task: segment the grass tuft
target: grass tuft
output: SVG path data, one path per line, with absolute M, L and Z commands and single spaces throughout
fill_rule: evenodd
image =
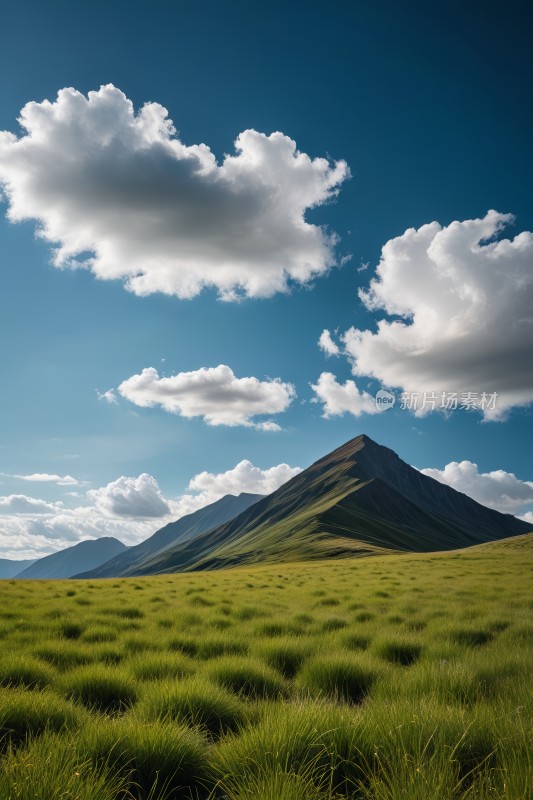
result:
M 76 728 L 79 724 L 82 717 L 81 712 L 70 703 L 48 690 L 41 692 L 35 691 L 29 692 L 22 689 L 2 689 L 0 693 L 0 738 L 5 746 L 8 742 L 19 743 L 23 742 L 27 736 L 40 734 L 47 730 L 58 731 Z
M 0 797 L 10 800 L 34 800 L 64 798 L 70 800 L 116 800 L 118 796 L 125 798 L 129 785 L 121 776 L 114 774 L 105 761 L 97 768 L 78 756 L 72 738 L 47 732 L 42 737 L 32 740 L 26 747 L 16 750 L 10 748 L 0 765 Z
M 413 664 L 420 658 L 422 651 L 422 646 L 418 643 L 411 641 L 397 638 L 395 639 L 383 639 L 375 643 L 373 648 L 376 654 L 388 662 L 405 666 L 409 666 Z
M 131 783 L 134 797 L 139 799 L 162 800 L 190 797 L 190 792 L 200 788 L 207 776 L 207 752 L 206 743 L 198 732 L 181 725 L 162 722 L 144 723 L 134 716 L 115 719 L 99 720 L 86 725 L 80 732 L 77 748 L 81 758 L 86 759 L 97 767 L 108 764 L 115 774 Z
M 246 721 L 246 710 L 242 702 L 229 691 L 200 677 L 196 677 L 177 683 L 158 683 L 145 692 L 143 699 L 137 710 L 138 715 L 148 720 L 168 719 L 190 725 L 199 727 L 210 735 L 215 737 L 232 730 L 235 730 Z
M 322 696 L 334 698 L 349 703 L 361 703 L 369 693 L 379 674 L 377 669 L 353 658 L 338 656 L 320 656 L 308 661 L 304 666 L 298 677 L 300 686 L 315 696 Z
M 7 657 L 0 662 L 0 686 L 6 687 L 11 686 L 17 686 L 24 687 L 28 689 L 41 689 L 52 684 L 56 676 L 55 670 L 35 658 Z
M 285 678 L 292 679 L 300 669 L 313 648 L 306 642 L 298 638 L 292 637 L 284 639 L 265 643 L 259 647 L 258 653 L 269 666 L 282 674 Z
M 122 712 L 137 700 L 137 692 L 133 679 L 125 672 L 120 672 L 114 668 L 99 664 L 80 668 L 72 671 L 63 679 L 63 685 L 67 697 L 81 703 L 88 708 L 106 712 Z
M 212 662 L 206 672 L 207 676 L 217 684 L 245 697 L 276 697 L 285 693 L 287 685 L 277 672 L 260 661 L 249 658 L 225 657 Z

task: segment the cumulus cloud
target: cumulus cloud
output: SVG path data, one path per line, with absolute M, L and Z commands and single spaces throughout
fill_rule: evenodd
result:
M 222 473 L 215 474 L 205 471 L 198 474 L 190 481 L 188 489 L 200 493 L 209 498 L 218 498 L 228 494 L 238 495 L 242 492 L 258 494 L 270 494 L 301 471 L 301 467 L 290 467 L 286 462 L 264 470 L 255 466 L 248 460 L 242 460 L 234 468 Z
M 503 419 L 508 409 L 533 403 L 533 373 L 529 366 L 533 360 L 533 233 L 523 232 L 510 239 L 498 239 L 504 227 L 513 221 L 512 215 L 489 211 L 484 218 L 454 222 L 444 227 L 436 222 L 407 230 L 403 235 L 389 241 L 383 248 L 380 263 L 367 291 L 360 290 L 359 297 L 368 310 L 397 318 L 379 320 L 376 331 L 352 327 L 343 336 L 344 351 L 352 363 L 353 375 L 376 378 L 382 385 L 415 392 L 497 394 L 496 406 L 484 408 L 485 420 Z
M 194 297 L 205 287 L 215 287 L 222 299 L 229 300 L 242 296 L 265 297 L 287 290 L 291 282 L 304 284 L 326 272 L 335 262 L 336 235 L 305 220 L 305 212 L 334 198 L 350 171 L 344 161 L 333 162 L 299 152 L 294 141 L 278 131 L 268 136 L 252 129 L 238 134 L 234 155 L 225 155 L 220 164 L 206 144 L 183 145 L 164 106 L 148 102 L 136 113 L 131 101 L 111 83 L 85 96 L 72 88 L 61 89 L 55 102 L 29 102 L 22 110 L 18 121 L 25 132 L 20 138 L 10 132 L 0 132 L 0 179 L 9 203 L 9 220 L 37 220 L 39 235 L 55 245 L 54 264 L 58 267 L 86 267 L 102 280 L 122 279 L 127 289 L 140 296 L 159 292 L 184 298 Z
M 328 329 L 324 329 L 321 334 L 318 341 L 319 348 L 323 351 L 326 356 L 335 356 L 339 355 L 341 351 L 337 343 L 333 340 L 330 332 Z
M 229 366 L 221 365 L 214 368 L 202 368 L 195 371 L 179 373 L 171 377 L 161 377 L 155 368 L 150 367 L 122 382 L 118 388 L 120 394 L 138 406 L 148 408 L 160 405 L 164 410 L 187 418 L 202 417 L 209 425 L 254 426 L 266 430 L 279 430 L 279 425 L 270 421 L 252 422 L 253 417 L 280 413 L 286 410 L 296 395 L 293 386 L 278 379 L 259 380 L 254 377 L 237 378 Z
M 61 503 L 48 503 L 45 501 L 20 494 L 13 494 L 0 497 L 0 513 L 20 513 L 43 514 L 48 514 L 56 512 L 61 508 Z
M 100 488 L 89 490 L 85 493 L 86 504 L 67 509 L 61 502 L 50 503 L 23 495 L 0 496 L 0 555 L 9 558 L 38 558 L 86 539 L 93 539 L 111 535 L 130 545 L 140 542 L 168 523 L 205 506 L 228 494 L 238 495 L 242 492 L 268 494 L 302 470 L 283 463 L 266 469 L 255 467 L 249 460 L 243 460 L 233 468 L 221 473 L 201 472 L 191 479 L 184 493 L 172 498 L 164 497 L 155 478 L 145 472 L 137 477 L 121 477 Z
M 359 416 L 363 414 L 374 414 L 379 413 L 374 397 L 365 391 L 360 391 L 353 380 L 348 380 L 343 384 L 339 383 L 334 375 L 329 372 L 323 372 L 319 377 L 317 383 L 310 385 L 315 394 L 314 402 L 320 402 L 324 404 L 323 413 L 324 418 L 350 413 L 355 416 Z
M 87 496 L 94 504 L 96 508 L 102 512 L 111 516 L 146 517 L 162 517 L 169 513 L 170 509 L 168 503 L 163 497 L 157 482 L 151 475 L 144 473 L 137 478 L 122 477 L 100 488 L 88 491 Z
M 529 511 L 519 517 L 527 522 L 531 523 L 532 527 L 532 531 L 533 529 L 533 511 Z
M 446 465 L 443 470 L 431 468 L 422 469 L 421 472 L 468 495 L 481 504 L 505 513 L 517 514 L 526 510 L 528 506 L 533 505 L 533 482 L 520 480 L 512 473 L 500 470 L 484 473 L 479 472 L 477 464 L 465 460 L 461 462 L 452 462 Z
M 54 483 L 63 486 L 76 486 L 82 482 L 70 475 L 61 476 L 56 474 L 42 473 L 36 473 L 24 475 L 16 474 L 0 473 L 2 476 L 30 482 L 45 483 Z

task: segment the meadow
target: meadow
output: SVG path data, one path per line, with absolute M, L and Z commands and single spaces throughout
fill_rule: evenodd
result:
M 101 581 L 0 581 L 0 800 L 163 800 L 167 798 L 245 800 L 525 800 L 533 796 L 531 667 L 533 662 L 533 535 L 451 553 L 391 555 L 237 568 L 229 570 Z

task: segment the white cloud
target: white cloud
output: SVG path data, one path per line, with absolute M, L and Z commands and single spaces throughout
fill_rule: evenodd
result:
M 144 473 L 137 478 L 127 477 L 121 477 L 101 488 L 87 491 L 87 496 L 94 504 L 96 509 L 110 516 L 147 517 L 161 517 L 167 515 L 170 511 L 168 503 L 163 497 L 157 482 L 151 475 Z
M 359 291 L 360 298 L 369 311 L 381 311 L 401 319 L 380 319 L 376 332 L 351 328 L 342 336 L 345 352 L 352 363 L 353 375 L 376 378 L 383 386 L 399 387 L 409 392 L 468 392 L 498 394 L 496 409 L 483 412 L 486 420 L 502 419 L 510 408 L 533 403 L 533 371 L 528 368 L 533 360 L 533 233 L 523 232 L 512 239 L 496 240 L 502 229 L 513 220 L 512 216 L 491 211 L 482 219 L 456 221 L 445 227 L 436 222 L 408 231 L 384 245 L 376 275 L 367 291 Z
M 319 348 L 323 351 L 326 356 L 336 356 L 340 354 L 340 348 L 332 338 L 330 331 L 328 329 L 324 329 L 321 334 L 318 341 Z
M 296 395 L 293 385 L 274 379 L 260 381 L 254 377 L 237 378 L 229 366 L 220 365 L 215 368 L 203 368 L 190 372 L 183 372 L 171 377 L 160 377 L 155 368 L 148 368 L 122 382 L 117 389 L 121 395 L 140 407 L 153 407 L 159 405 L 165 410 L 187 418 L 202 417 L 209 425 L 254 426 L 267 430 L 279 430 L 279 426 L 269 421 L 256 423 L 252 421 L 253 417 L 280 413 L 286 410 Z
M 209 503 L 227 494 L 237 495 L 243 492 L 258 494 L 270 494 L 286 482 L 301 472 L 301 467 L 291 467 L 285 463 L 263 470 L 255 466 L 248 460 L 241 460 L 234 468 L 222 473 L 215 474 L 205 471 L 198 474 L 191 480 L 188 487 L 189 491 L 199 492 Z
M 174 498 L 165 498 L 154 476 L 144 473 L 136 478 L 123 476 L 98 489 L 87 491 L 85 497 L 88 504 L 66 509 L 61 502 L 50 503 L 23 495 L 0 496 L 0 556 L 10 558 L 38 558 L 86 539 L 95 539 L 104 536 L 113 536 L 130 545 L 140 542 L 168 523 L 205 506 L 228 494 L 238 495 L 242 492 L 268 494 L 302 470 L 298 467 L 281 464 L 264 470 L 254 466 L 250 461 L 243 460 L 232 469 L 219 473 L 202 472 L 192 478 L 183 494 Z
M 532 527 L 532 531 L 533 529 L 533 511 L 531 511 L 527 512 L 519 517 L 523 520 L 529 523 L 531 523 Z
M 0 473 L 2 476 L 30 482 L 45 483 L 54 483 L 63 486 L 76 486 L 82 484 L 79 480 L 70 475 L 61 476 L 56 474 L 42 473 L 36 473 L 24 475 L 16 474 Z
M 520 480 L 512 473 L 501 470 L 484 473 L 479 473 L 477 464 L 465 460 L 461 462 L 452 462 L 446 465 L 443 470 L 431 468 L 422 469 L 421 472 L 468 495 L 481 504 L 505 513 L 517 514 L 533 504 L 533 482 Z
M 0 513 L 18 513 L 47 514 L 55 513 L 62 508 L 60 503 L 55 504 L 20 494 L 13 494 L 0 497 Z
M 111 389 L 104 392 L 96 391 L 99 400 L 103 400 L 110 405 L 118 405 L 118 401 L 115 394 L 114 395 L 114 390 Z
M 287 289 L 291 281 L 304 284 L 326 272 L 335 262 L 336 235 L 305 221 L 305 212 L 334 198 L 342 182 L 350 176 L 345 161 L 330 163 L 326 158 L 312 158 L 298 151 L 294 141 L 278 131 L 268 136 L 252 129 L 240 133 L 235 142 L 236 155 L 225 155 L 220 164 L 206 144 L 187 146 L 180 141 L 165 108 L 156 103 L 146 103 L 136 114 L 131 101 L 111 83 L 85 96 L 72 88 L 61 89 L 55 102 L 30 102 L 22 109 L 19 121 L 26 133 L 19 138 L 11 132 L 0 132 L 0 179 L 9 203 L 9 220 L 38 220 L 40 236 L 55 245 L 54 264 L 58 267 L 88 267 L 100 280 L 122 279 L 127 289 L 141 296 L 159 292 L 184 298 L 194 297 L 205 287 L 214 287 L 226 301 L 241 296 L 266 297 Z
M 313 400 L 324 404 L 323 415 L 326 418 L 343 414 L 347 412 L 355 416 L 359 416 L 363 414 L 375 414 L 380 412 L 376 406 L 375 398 L 365 391 L 360 391 L 353 380 L 348 380 L 343 384 L 339 383 L 334 375 L 328 372 L 323 372 L 319 377 L 317 383 L 310 385 L 316 396 Z

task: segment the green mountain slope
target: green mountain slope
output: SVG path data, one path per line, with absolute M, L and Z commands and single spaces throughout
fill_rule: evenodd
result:
M 180 544 L 213 528 L 221 525 L 232 519 L 260 499 L 262 495 L 247 493 L 242 493 L 237 496 L 228 495 L 159 529 L 149 538 L 137 545 L 131 547 L 106 561 L 96 568 L 73 576 L 77 578 L 96 578 L 113 577 L 133 575 L 138 565 L 160 553 L 170 546 Z
M 513 517 L 486 508 L 465 495 L 422 474 L 401 460 L 394 452 L 363 435 L 345 444 L 227 523 L 167 549 L 137 565 L 134 574 L 143 574 L 217 568 L 246 563 L 271 562 L 396 551 L 431 551 L 453 549 L 526 533 L 530 526 Z

